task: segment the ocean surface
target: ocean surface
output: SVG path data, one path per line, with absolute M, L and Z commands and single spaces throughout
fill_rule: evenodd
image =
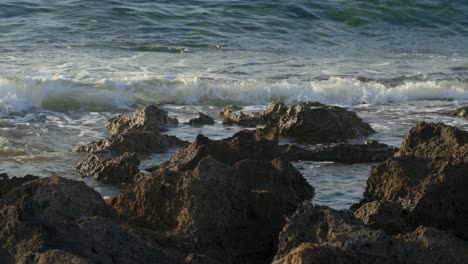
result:
M 310 100 L 342 106 L 354 111 L 378 132 L 369 137 L 397 147 L 409 129 L 419 121 L 442 122 L 468 130 L 468 120 L 443 116 L 441 112 L 468 104 L 468 1 L 460 0 L 393 0 L 263 1 L 219 1 L 67 0 L 34 0 L 22 1 L 2 0 L 0 6 L 0 171 L 13 175 L 35 174 L 40 176 L 57 175 L 81 180 L 74 168 L 83 155 L 70 151 L 75 147 L 106 135 L 105 123 L 110 116 L 135 109 L 140 105 L 151 103 L 160 104 L 183 123 L 203 111 L 215 116 L 226 103 L 244 106 L 246 111 L 260 111 L 271 100 L 280 100 L 287 103 Z M 316 189 L 315 203 L 344 208 L 360 200 L 372 164 L 342 164 L 327 162 L 296 162 L 296 166 Z M 230 136 L 241 128 L 223 126 L 218 118 L 216 126 L 195 128 L 182 124 L 167 133 L 192 141 L 199 132 L 216 139 Z M 106 197 L 115 195 L 121 190 L 115 186 L 104 185 L 89 178 L 83 179 Z M 168 158 L 175 150 L 168 153 L 152 155 L 142 162 L 142 168 Z

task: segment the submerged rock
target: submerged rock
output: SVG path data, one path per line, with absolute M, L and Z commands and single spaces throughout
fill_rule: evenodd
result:
M 188 123 L 189 125 L 194 126 L 213 125 L 215 124 L 215 120 L 211 117 L 205 114 L 206 113 L 199 112 L 199 116 L 196 118 L 190 119 Z
M 143 241 L 138 230 L 126 225 L 120 224 L 111 218 L 115 215 L 98 193 L 88 187 L 84 183 L 65 179 L 58 177 L 50 177 L 28 182 L 11 191 L 0 199 L 0 243 L 3 247 L 0 251 L 0 263 L 146 263 L 178 263 L 178 260 L 161 250 L 153 240 Z
M 239 115 L 229 110 L 221 113 L 224 118 L 223 124 L 236 124 L 241 126 L 254 127 L 258 125 L 266 125 L 267 129 L 277 129 L 280 135 L 294 138 L 299 141 L 316 143 L 323 142 L 339 142 L 367 135 L 375 132 L 369 125 L 361 120 L 355 113 L 340 107 L 334 106 L 329 106 L 316 102 L 303 102 L 288 106 L 278 102 L 271 102 L 263 113 L 254 113 L 251 115 L 246 115 L 241 112 Z
M 126 152 L 153 153 L 163 152 L 172 147 L 182 147 L 188 145 L 188 142 L 181 140 L 175 136 L 161 135 L 161 128 L 168 124 L 176 124 L 178 120 L 169 118 L 166 111 L 155 106 L 150 105 L 138 109 L 132 113 L 119 115 L 110 119 L 108 124 L 109 132 L 112 134 L 108 137 L 76 148 L 75 151 L 93 153 L 108 153 L 116 155 L 120 155 Z
M 442 114 L 450 116 L 459 117 L 468 118 L 468 106 L 464 106 L 454 110 L 445 112 Z
M 227 139 L 214 141 L 201 135 L 188 147 L 179 151 L 168 161 L 155 168 L 148 176 L 137 182 L 133 189 L 111 200 L 111 204 L 115 209 L 142 227 L 166 234 L 168 239 L 173 239 L 186 250 L 201 253 L 224 263 L 244 262 L 264 263 L 270 260 L 274 253 L 276 237 L 284 223 L 284 216 L 292 213 L 301 200 L 313 198 L 314 190 L 290 163 L 278 158 L 279 153 L 276 140 L 266 138 L 261 130 L 244 130 Z
M 306 149 L 294 144 L 288 144 L 280 146 L 281 152 L 281 156 L 286 159 L 292 161 L 300 160 L 319 161 L 331 161 L 349 163 L 375 162 L 382 161 L 392 156 L 399 149 L 373 141 L 367 141 L 363 144 L 339 144 L 332 146 L 313 149 Z
M 307 202 L 300 206 L 296 212 L 288 220 L 279 237 L 279 244 L 274 263 L 312 263 L 307 261 L 308 259 L 323 263 L 422 263 L 466 263 L 468 259 L 468 244 L 448 233 L 433 228 L 421 227 L 409 233 L 391 237 L 381 230 L 372 230 L 367 227 L 349 211 L 337 211 L 326 207 L 314 206 Z
M 14 177 L 10 178 L 7 174 L 3 173 L 1 174 L 0 175 L 0 198 L 8 192 L 13 189 L 17 187 L 22 185 L 24 183 L 34 180 L 38 179 L 39 177 L 31 175 L 26 175 L 23 177 Z
M 446 230 L 466 240 L 468 239 L 468 229 L 466 225 L 468 221 L 468 193 L 465 188 L 468 184 L 468 132 L 460 129 L 442 124 L 428 123 L 423 122 L 414 127 L 405 138 L 399 151 L 393 156 L 377 167 L 373 168 L 368 179 L 363 201 L 357 206 L 363 215 L 374 214 L 362 212 L 366 203 L 377 201 L 399 203 L 407 216 L 407 224 L 414 227 L 422 225 Z M 386 217 L 375 217 L 376 225 L 383 229 L 387 224 L 380 221 Z
M 99 181 L 106 183 L 120 184 L 125 183 L 125 184 L 132 183 L 139 172 L 138 166 L 140 163 L 137 153 L 124 153 L 124 154 L 115 158 L 111 158 L 93 154 L 88 155 L 77 165 L 77 169 L 82 176 L 90 176 L 95 177 Z

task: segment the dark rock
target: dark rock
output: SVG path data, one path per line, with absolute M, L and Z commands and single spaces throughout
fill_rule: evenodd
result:
M 119 134 L 124 133 L 130 131 L 151 131 L 157 133 L 163 129 L 167 125 L 174 125 L 178 124 L 177 119 L 170 118 L 165 110 L 158 107 L 154 105 L 147 105 L 149 106 L 142 107 L 133 112 L 124 114 L 118 115 L 109 119 L 108 126 L 107 124 L 108 129 L 111 134 Z
M 363 200 L 358 207 L 366 203 L 376 201 L 387 201 L 399 203 L 408 216 L 408 224 L 414 227 L 422 225 L 446 230 L 464 239 L 468 239 L 468 229 L 466 225 L 468 221 L 468 194 L 465 189 L 468 184 L 468 132 L 444 124 L 420 123 L 410 131 L 404 140 L 398 152 L 378 167 L 373 168 L 369 177 Z
M 199 116 L 190 120 L 189 120 L 188 124 L 192 126 L 197 126 L 210 125 L 214 125 L 215 121 L 213 118 L 201 112 L 199 112 Z
M 468 247 L 467 243 L 443 231 L 431 228 L 419 227 L 411 233 L 391 237 L 381 230 L 372 230 L 366 227 L 350 211 L 337 211 L 326 207 L 314 206 L 307 202 L 300 206 L 296 212 L 288 220 L 279 237 L 278 253 L 275 257 L 276 263 L 283 263 L 282 260 L 289 260 L 289 263 L 306 263 L 307 258 L 317 259 L 331 262 L 316 262 L 320 263 L 378 263 L 466 263 L 468 259 Z
M 280 159 L 246 160 L 236 161 L 229 159 L 222 163 L 209 156 L 195 155 L 178 170 L 171 170 L 163 166 L 137 183 L 133 189 L 113 199 L 110 204 L 140 226 L 166 234 L 168 238 L 178 241 L 178 245 L 183 246 L 185 251 L 192 251 L 209 256 L 223 263 L 243 262 L 263 263 L 273 256 L 276 237 L 284 223 L 284 216 L 293 212 L 301 199 L 313 197 L 314 190 L 291 164 Z
M 7 174 L 3 173 L 1 174 L 0 175 L 0 198 L 3 196 L 11 190 L 27 182 L 38 179 L 39 177 L 31 175 L 26 175 L 23 177 L 14 177 L 10 178 Z
M 442 114 L 450 116 L 459 117 L 468 118 L 468 106 L 464 106 L 454 110 L 445 112 Z
M 407 231 L 411 229 L 407 221 L 407 216 L 400 203 L 388 201 L 371 201 L 373 202 L 366 203 L 357 209 L 355 212 L 356 217 L 363 221 L 366 226 L 372 229 L 381 229 L 392 235 Z
M 168 117 L 166 111 L 155 106 L 150 105 L 145 107 L 137 109 L 135 112 L 126 114 L 119 115 L 110 119 L 108 125 L 111 136 L 76 148 L 75 151 L 93 153 L 106 153 L 116 155 L 120 155 L 126 152 L 151 153 L 156 153 L 163 152 L 172 147 L 183 147 L 190 143 L 179 139 L 175 136 L 161 135 L 161 128 L 168 124 L 176 124 L 177 120 Z
M 262 118 L 260 114 L 259 113 L 255 113 L 251 115 L 247 115 L 242 112 L 238 114 L 237 114 L 233 112 L 224 112 L 226 113 L 222 113 L 223 117 L 223 124 L 226 125 L 237 125 L 245 127 L 257 127 L 257 126 L 262 124 Z
M 290 161 L 302 160 L 317 161 L 331 161 L 349 163 L 377 162 L 382 161 L 392 156 L 398 149 L 375 141 L 367 141 L 363 144 L 339 144 L 332 146 L 313 149 L 306 149 L 294 144 L 288 144 L 280 146 L 282 157 Z
M 243 159 L 264 160 L 271 160 L 281 155 L 277 143 L 277 139 L 266 133 L 260 129 L 256 130 L 244 130 L 237 133 L 233 136 L 229 138 L 221 140 L 212 140 L 202 135 L 198 135 L 194 142 L 184 149 L 180 150 L 167 161 L 158 166 L 167 168 L 175 171 L 179 170 L 181 171 L 194 169 L 198 164 L 201 159 L 209 155 L 221 162 L 231 165 Z
M 106 204 L 99 194 L 81 182 L 55 177 L 44 178 L 28 182 L 13 190 L 0 199 L 0 243 L 7 256 L 0 254 L 0 263 L 164 263 L 178 263 L 176 259 L 163 252 L 153 241 L 142 241 L 137 233 L 141 232 L 126 225 L 120 224 L 112 219 L 115 214 Z
M 88 155 L 77 165 L 77 169 L 82 176 L 93 176 L 99 181 L 107 183 L 121 184 L 124 183 L 132 183 L 139 172 L 138 166 L 140 163 L 137 153 L 125 153 L 117 158 L 110 158 L 99 155 L 92 154 Z

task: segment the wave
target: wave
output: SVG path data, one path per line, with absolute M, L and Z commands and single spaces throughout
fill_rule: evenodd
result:
M 468 80 L 436 80 L 428 81 L 414 80 L 402 81 L 397 84 L 387 83 L 383 81 L 341 77 L 333 77 L 322 80 L 299 81 L 287 80 L 272 81 L 268 80 L 225 80 L 184 76 L 171 79 L 154 79 L 135 81 L 117 81 L 105 80 L 95 83 L 82 83 L 63 79 L 53 80 L 21 79 L 0 79 L 0 111 L 3 115 L 14 112 L 22 112 L 37 108 L 54 111 L 83 110 L 101 110 L 120 108 L 129 108 L 137 104 L 155 103 L 160 104 L 177 104 L 210 105 L 221 106 L 232 103 L 243 105 L 263 105 L 272 100 L 277 100 L 289 103 L 308 100 L 331 104 L 350 106 L 366 103 L 371 104 L 380 104 L 394 102 L 426 100 L 468 100 Z

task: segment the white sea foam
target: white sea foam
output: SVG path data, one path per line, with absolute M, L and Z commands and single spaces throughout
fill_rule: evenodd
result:
M 135 103 L 167 103 L 178 104 L 219 105 L 230 103 L 249 105 L 265 104 L 272 100 L 280 100 L 288 103 L 311 100 L 329 104 L 348 105 L 356 105 L 366 102 L 370 104 L 423 100 L 468 100 L 468 82 L 453 80 L 425 81 L 407 81 L 395 86 L 388 86 L 377 81 L 364 82 L 356 79 L 335 77 L 325 80 L 300 81 L 228 80 L 207 79 L 192 77 L 181 76 L 170 80 L 156 79 L 133 81 L 104 81 L 97 83 L 82 83 L 65 80 L 18 80 L 0 79 L 0 109 L 3 113 L 23 111 L 33 108 L 43 108 L 51 110 L 65 110 L 83 107 L 109 107 L 126 108 Z

